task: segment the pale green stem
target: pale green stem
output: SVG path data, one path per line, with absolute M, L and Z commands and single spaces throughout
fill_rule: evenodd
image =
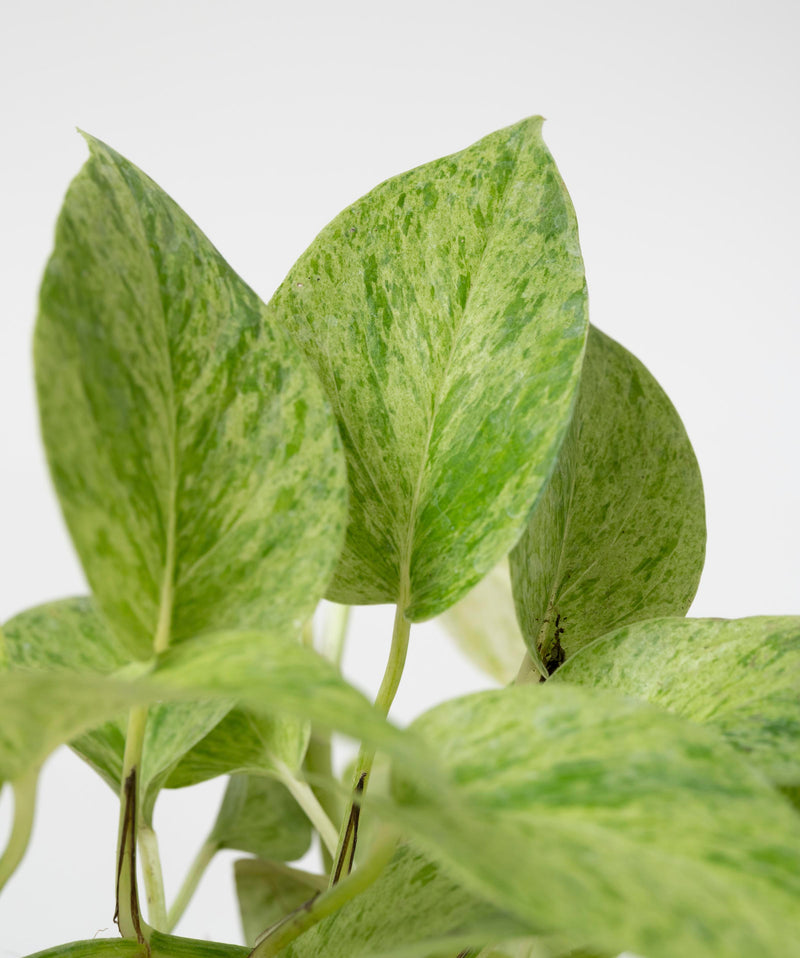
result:
M 148 907 L 148 923 L 154 928 L 160 931 L 166 930 L 166 923 L 167 919 L 163 877 L 157 837 L 153 827 L 140 818 L 139 823 L 139 848 L 142 860 L 142 870 Z
M 145 932 L 150 932 L 142 920 L 139 906 L 136 876 L 136 859 L 139 787 L 139 777 L 147 716 L 147 707 L 135 707 L 130 710 L 123 763 L 120 800 L 120 817 L 117 854 L 117 875 L 116 890 L 117 908 L 116 917 L 121 935 L 127 938 L 134 938 L 141 942 L 146 940 Z
M 377 879 L 392 857 L 397 843 L 397 836 L 394 830 L 383 829 L 379 834 L 369 857 L 353 872 L 340 882 L 292 913 L 265 933 L 247 958 L 273 958 L 300 935 L 326 917 L 335 912 L 367 888 Z
M 313 729 L 309 742 L 304 762 L 305 771 L 311 779 L 313 792 L 331 822 L 340 821 L 343 810 L 339 793 L 333 787 L 327 787 L 321 783 L 327 780 L 333 782 L 333 773 L 331 753 L 331 735 L 318 729 Z M 323 843 L 322 850 L 323 868 L 326 873 L 330 873 L 336 848 L 330 853 Z
M 34 816 L 39 769 L 38 765 L 10 784 L 13 791 L 14 813 L 12 826 L 7 845 L 0 859 L 0 890 L 5 885 L 24 857 L 30 840 Z
M 296 777 L 289 768 L 283 762 L 275 762 L 275 771 L 278 779 L 288 790 L 319 834 L 324 845 L 331 855 L 335 855 L 338 845 L 338 833 L 310 786 Z
M 512 683 L 514 685 L 537 683 L 548 678 L 547 670 L 543 663 L 536 663 L 529 651 L 526 652 L 521 664 L 518 672 Z
M 357 823 L 358 813 L 356 805 L 360 805 L 367 787 L 375 753 L 374 749 L 362 746 L 358 756 L 354 781 L 354 791 L 356 798 L 351 804 L 349 812 L 342 821 L 337 848 L 336 861 L 330 880 L 332 886 L 351 870 L 357 835 Z M 375 706 L 383 715 L 387 715 L 394 699 L 401 679 L 407 655 L 410 631 L 410 623 L 403 613 L 404 602 L 399 602 L 396 609 L 390 653 L 383 679 L 375 701 Z
M 330 603 L 328 607 L 323 637 L 322 654 L 340 670 L 351 611 L 351 606 L 334 603 Z
M 183 915 L 197 888 L 206 870 L 219 849 L 219 845 L 216 840 L 208 839 L 201 847 L 191 865 L 174 901 L 167 913 L 165 927 L 166 933 L 171 933 Z

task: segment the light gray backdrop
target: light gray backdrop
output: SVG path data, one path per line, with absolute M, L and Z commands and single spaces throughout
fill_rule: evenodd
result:
M 798 5 L 787 0 L 612 2 L 375 2 L 309 0 L 301 4 L 207 0 L 118 2 L 7 0 L 0 14 L 0 258 L 3 306 L 0 333 L 0 621 L 29 605 L 85 589 L 47 479 L 37 431 L 29 350 L 37 290 L 63 193 L 87 154 L 76 125 L 102 138 L 142 167 L 178 200 L 247 281 L 266 299 L 316 232 L 341 208 L 392 174 L 463 147 L 496 129 L 536 112 L 548 117 L 544 133 L 578 209 L 594 323 L 636 353 L 660 380 L 683 417 L 698 454 L 706 485 L 709 534 L 707 568 L 693 611 L 700 616 L 799 612 L 798 402 L 800 169 Z M 13 958 L 68 939 L 89 937 L 111 927 L 116 810 L 111 792 L 65 750 L 47 765 L 32 851 L 0 900 L 0 958 Z M 433 626 L 414 630 L 411 659 L 395 712 L 403 721 L 436 700 L 483 683 Z M 168 887 L 174 891 L 220 791 L 215 782 L 187 801 L 164 800 L 159 815 Z M 213 867 L 181 929 L 186 934 L 236 940 L 238 925 L 226 858 Z M 386 609 L 361 613 L 346 668 L 355 681 L 374 691 L 389 642 Z M 8 826 L 9 795 L 0 796 L 0 843 Z

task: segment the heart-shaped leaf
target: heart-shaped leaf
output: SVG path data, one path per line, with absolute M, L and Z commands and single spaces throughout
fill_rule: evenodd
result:
M 664 619 L 630 625 L 596 640 L 558 670 L 552 679 L 576 684 L 610 688 L 646 700 L 699 723 L 713 727 L 751 763 L 756 765 L 775 783 L 787 786 L 800 785 L 800 617 L 756 617 L 737 620 L 705 619 Z
M 470 888 L 529 922 L 531 934 L 550 932 L 564 934 L 576 947 L 587 944 L 614 953 L 626 948 L 651 958 L 749 958 L 753 955 L 785 958 L 800 936 L 800 818 L 773 789 L 712 731 L 650 706 L 603 691 L 547 682 L 482 693 L 446 703 L 421 716 L 411 727 L 437 751 L 453 785 L 431 789 L 419 780 L 397 786 L 397 798 L 419 840 Z
M 590 333 L 574 416 L 551 480 L 511 558 L 511 576 L 520 624 L 534 661 L 540 657 L 549 672 L 579 648 L 618 625 L 662 615 L 683 615 L 696 592 L 704 558 L 705 528 L 703 491 L 696 460 L 683 426 L 671 402 L 644 366 L 620 345 L 592 327 Z
M 351 496 L 346 545 L 327 595 L 343 603 L 398 602 L 412 622 L 439 614 L 473 586 L 514 544 L 550 472 L 568 423 L 579 375 L 587 324 L 585 283 L 574 212 L 559 175 L 540 135 L 541 119 L 533 118 L 488 136 L 467 149 L 388 180 L 339 215 L 301 256 L 270 303 L 271 311 L 290 330 L 323 381 L 337 416 L 347 456 Z
M 104 144 L 87 137 L 92 156 L 70 187 L 57 225 L 55 247 L 43 280 L 35 341 L 37 384 L 44 440 L 53 477 L 70 532 L 103 615 L 131 655 L 143 659 L 173 643 L 219 628 L 296 627 L 314 608 L 341 548 L 346 498 L 344 464 L 333 418 L 313 374 L 279 325 L 187 216 L 147 176 Z

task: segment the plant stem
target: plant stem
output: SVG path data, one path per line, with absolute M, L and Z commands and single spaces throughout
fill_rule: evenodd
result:
M 299 908 L 268 930 L 256 944 L 248 958 L 273 958 L 301 934 L 324 918 L 333 913 L 372 884 L 379 876 L 393 855 L 398 840 L 394 830 L 382 829 L 377 838 L 371 854 L 354 872 L 337 884 Z
M 220 847 L 217 841 L 209 838 L 204 842 L 193 861 L 173 903 L 167 913 L 165 924 L 165 931 L 170 934 L 184 913 L 199 884 L 202 877 Z
M 39 769 L 38 765 L 24 774 L 12 783 L 14 810 L 13 824 L 7 845 L 0 859 L 0 888 L 1 890 L 22 860 L 29 844 L 33 824 Z
M 148 910 L 148 923 L 154 928 L 160 931 L 166 929 L 167 918 L 163 877 L 157 837 L 155 832 L 151 825 L 140 818 L 139 823 L 139 848 L 142 859 L 142 867 Z
M 355 800 L 351 802 L 349 813 L 344 818 L 340 831 L 335 865 L 329 882 L 333 886 L 351 871 L 357 838 L 358 810 L 367 787 L 375 753 L 374 749 L 366 748 L 362 745 L 358 755 L 354 785 Z M 390 653 L 383 679 L 375 701 L 375 707 L 383 714 L 387 716 L 398 689 L 406 659 L 410 632 L 410 623 L 403 613 L 405 602 L 399 602 L 396 608 Z
M 338 836 L 337 831 L 312 789 L 307 783 L 298 779 L 283 762 L 275 762 L 275 769 L 278 779 L 288 790 L 319 834 L 324 846 L 332 856 L 336 853 L 338 844 Z
M 312 729 L 304 763 L 305 770 L 312 781 L 333 780 L 333 775 L 330 734 L 316 729 Z M 331 822 L 341 821 L 342 805 L 337 790 L 315 782 L 311 787 L 318 801 Z M 322 849 L 323 869 L 328 874 L 332 869 L 336 847 L 330 852 L 323 842 Z
M 138 897 L 136 874 L 136 859 L 139 777 L 148 708 L 139 706 L 130 709 L 122 772 L 120 802 L 120 817 L 117 854 L 116 905 L 115 918 L 122 936 L 144 942 L 147 928 L 142 921 Z

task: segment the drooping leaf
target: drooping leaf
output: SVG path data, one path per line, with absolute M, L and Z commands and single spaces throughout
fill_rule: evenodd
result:
M 508 559 L 504 559 L 466 595 L 442 614 L 439 621 L 468 658 L 503 685 L 509 684 L 517 675 L 526 653 L 526 647 L 516 616 L 508 566 Z
M 127 650 L 105 623 L 89 598 L 73 598 L 38 606 L 17 615 L 6 624 L 10 661 L 13 669 L 62 673 L 61 681 L 72 681 L 62 674 L 131 676 L 137 669 L 126 669 Z M 188 750 L 224 717 L 231 703 L 218 699 L 211 702 L 182 702 L 153 705 L 148 714 L 140 779 L 143 813 L 147 821 L 151 819 L 154 804 L 165 777 Z M 95 768 L 116 793 L 120 791 L 127 719 L 122 714 L 81 735 L 70 743 L 75 751 Z
M 574 212 L 558 172 L 540 134 L 541 120 L 535 117 L 488 136 L 467 149 L 388 180 L 340 214 L 301 256 L 270 303 L 271 310 L 290 330 L 323 381 L 338 419 L 348 460 L 350 512 L 345 548 L 327 595 L 343 603 L 399 602 L 412 622 L 438 614 L 467 592 L 514 544 L 550 472 L 567 426 L 579 375 L 587 324 L 585 284 Z
M 675 618 L 636 623 L 599 638 L 563 665 L 552 678 L 582 685 L 606 687 L 646 700 L 699 723 L 713 727 L 751 763 L 757 765 L 772 781 L 783 786 L 800 785 L 800 617 L 756 617 L 737 620 Z
M 452 955 L 469 945 L 518 932 L 521 926 L 519 921 L 460 887 L 427 858 L 409 846 L 401 846 L 388 866 L 375 883 L 332 915 L 313 927 L 284 950 L 285 958 L 353 958 L 391 954 L 418 956 L 429 956 L 444 938 L 454 943 Z
M 180 644 L 159 658 L 155 668 L 137 680 L 52 670 L 39 672 L 20 669 L 0 674 L 0 781 L 13 780 L 42 762 L 52 750 L 136 705 L 173 702 L 214 701 L 240 701 L 247 708 L 260 713 L 293 716 L 354 737 L 375 747 L 388 749 L 392 754 L 435 777 L 436 771 L 426 765 L 414 737 L 395 728 L 321 656 L 281 634 L 247 632 L 209 635 Z
M 311 726 L 302 720 L 258 714 L 246 709 L 234 709 L 184 756 L 166 781 L 166 787 L 185 787 L 223 774 L 236 773 L 274 773 L 278 761 L 293 771 L 300 767 L 308 744 Z
M 308 850 L 311 840 L 311 825 L 295 801 L 283 785 L 266 776 L 234 775 L 230 780 L 217 818 L 211 834 L 211 841 L 217 843 L 218 848 L 228 848 L 251 853 L 265 859 L 276 859 L 280 861 L 292 861 L 300 858 Z
M 555 470 L 527 528 L 511 556 L 511 574 L 520 625 L 533 656 L 539 653 L 550 673 L 563 660 L 596 637 L 626 623 L 664 615 L 680 615 L 686 612 L 696 591 L 704 559 L 705 527 L 703 491 L 697 463 L 683 426 L 671 402 L 645 367 L 620 345 L 592 327 L 589 336 L 575 412 Z
M 55 247 L 43 280 L 35 341 L 37 384 L 44 439 L 54 481 L 70 531 L 100 609 L 131 655 L 143 659 L 168 645 L 217 628 L 294 627 L 313 610 L 339 554 L 345 507 L 344 465 L 334 421 L 311 370 L 253 292 L 235 274 L 190 219 L 148 177 L 104 144 L 87 136 L 91 157 L 70 187 L 57 225 Z
M 281 863 L 248 858 L 239 860 L 234 865 L 236 888 L 245 940 L 251 947 L 264 930 L 327 888 L 328 884 L 327 876 L 317 875 L 296 869 Z
M 615 953 L 625 948 L 650 958 L 747 958 L 755 954 L 778 958 L 790 953 L 800 933 L 800 818 L 715 732 L 643 703 L 617 697 L 606 691 L 549 683 L 482 693 L 446 703 L 423 715 L 411 728 L 437 750 L 453 786 L 433 791 L 419 781 L 397 785 L 397 798 L 419 840 L 469 887 L 529 922 L 531 933 L 560 932 L 576 947 L 585 945 Z

